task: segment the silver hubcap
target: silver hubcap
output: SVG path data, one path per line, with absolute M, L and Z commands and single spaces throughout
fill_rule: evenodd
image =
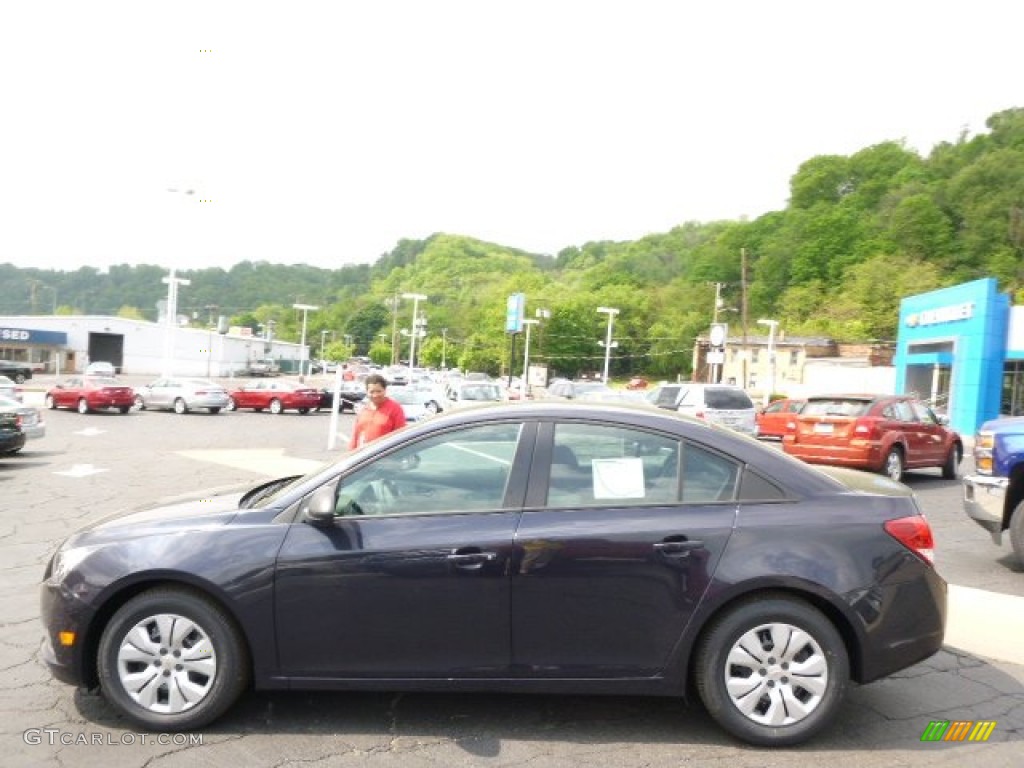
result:
M 733 703 L 744 716 L 756 723 L 771 726 L 783 726 L 800 722 L 814 712 L 828 689 L 828 666 L 824 652 L 812 636 L 791 624 L 763 624 L 742 635 L 730 651 L 724 672 L 726 688 Z
M 886 468 L 888 476 L 892 479 L 897 480 L 901 479 L 901 460 L 899 455 L 891 452 L 887 458 L 887 464 Z
M 208 695 L 215 681 L 217 668 L 215 651 L 209 637 L 202 628 L 187 618 L 171 614 L 160 614 L 143 619 L 132 628 L 123 639 L 117 657 L 118 677 L 126 692 L 141 706 L 152 713 L 173 714 L 192 708 Z

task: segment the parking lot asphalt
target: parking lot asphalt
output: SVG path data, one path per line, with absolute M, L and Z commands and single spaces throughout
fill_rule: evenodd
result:
M 989 766 L 1020 766 L 1024 747 L 1024 662 L 1019 638 L 1024 637 L 1024 596 L 985 589 L 986 584 L 951 585 L 946 648 L 941 653 L 890 678 L 852 689 L 836 726 L 807 746 L 789 750 L 756 750 L 732 741 L 718 730 L 699 706 L 675 700 L 536 696 L 264 693 L 251 695 L 202 735 L 202 743 L 160 743 L 118 719 L 99 696 L 74 690 L 51 679 L 39 660 L 38 587 L 47 559 L 59 541 L 78 526 L 116 509 L 132 508 L 186 492 L 307 470 L 340 455 L 352 416 L 341 418 L 337 449 L 327 449 L 329 415 L 131 413 L 82 415 L 47 411 L 48 434 L 17 458 L 0 463 L 0 656 L 0 737 L 6 766 L 102 765 L 171 767 L 197 764 L 271 766 L 384 766 L 527 765 L 548 768 L 604 763 L 627 767 L 701 765 L 816 767 L 958 766 L 975 759 Z M 947 720 L 997 723 L 985 743 L 928 743 L 920 739 L 931 722 Z M 981 531 L 969 530 L 983 559 L 999 557 Z M 29 389 L 25 399 L 42 404 L 41 389 Z M 945 486 L 927 493 L 956 494 Z M 942 502 L 948 510 L 958 499 Z

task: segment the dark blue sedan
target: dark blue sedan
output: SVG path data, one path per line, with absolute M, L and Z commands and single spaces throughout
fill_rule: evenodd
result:
M 43 657 L 57 679 L 100 689 L 117 710 L 145 729 L 179 731 L 203 727 L 225 712 L 251 683 L 258 689 L 465 690 L 682 696 L 692 687 L 715 720 L 740 740 L 773 747 L 806 741 L 833 720 L 851 681 L 866 683 L 926 659 L 943 645 L 947 587 L 932 566 L 932 533 L 909 489 L 884 477 L 841 470 L 828 474 L 731 431 L 647 406 L 549 402 L 509 404 L 442 415 L 385 436 L 313 475 L 277 480 L 238 494 L 198 499 L 105 521 L 71 536 L 48 563 L 42 587 Z

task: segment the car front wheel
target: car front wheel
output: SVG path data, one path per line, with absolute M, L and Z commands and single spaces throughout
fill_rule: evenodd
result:
M 184 414 L 188 412 L 188 408 L 186 402 L 181 398 L 177 398 L 174 402 L 173 406 L 175 414 Z
M 160 588 L 141 593 L 124 604 L 114 615 L 103 631 L 98 648 L 98 666 L 101 689 L 109 702 L 128 718 L 147 729 L 162 731 L 183 731 L 199 728 L 213 721 L 233 704 L 248 683 L 249 665 L 245 647 L 231 620 L 219 607 L 197 593 L 171 588 Z
M 961 459 L 961 448 L 957 445 L 953 445 L 942 468 L 942 477 L 945 479 L 956 479 L 958 473 L 958 469 Z
M 237 406 L 236 402 L 233 397 L 229 397 L 229 398 L 225 406 L 225 410 L 230 412 L 236 410 Z
M 1024 502 L 1019 503 L 1014 511 L 1010 521 L 1009 530 L 1010 538 L 1012 547 L 1019 563 L 1024 567 Z
M 80 414 L 87 414 L 90 409 L 88 404 L 86 400 L 83 398 L 78 400 L 77 409 Z
M 49 394 L 47 394 L 44 401 L 46 409 L 54 410 L 58 407 L 53 396 Z
M 846 649 L 835 627 L 818 611 L 801 601 L 781 596 L 769 596 L 739 604 L 714 622 L 704 636 L 696 658 L 696 683 L 701 698 L 710 715 L 726 730 L 741 740 L 760 746 L 790 746 L 807 740 L 824 728 L 836 716 L 849 685 L 849 662 Z

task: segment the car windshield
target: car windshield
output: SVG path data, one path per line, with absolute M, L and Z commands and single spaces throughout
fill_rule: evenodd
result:
M 743 390 L 727 388 L 707 388 L 705 392 L 705 403 L 708 408 L 723 410 L 737 410 L 750 409 L 754 407 L 749 397 Z
M 810 399 L 800 412 L 801 416 L 829 416 L 858 417 L 866 413 L 871 401 L 860 399 L 840 398 Z

